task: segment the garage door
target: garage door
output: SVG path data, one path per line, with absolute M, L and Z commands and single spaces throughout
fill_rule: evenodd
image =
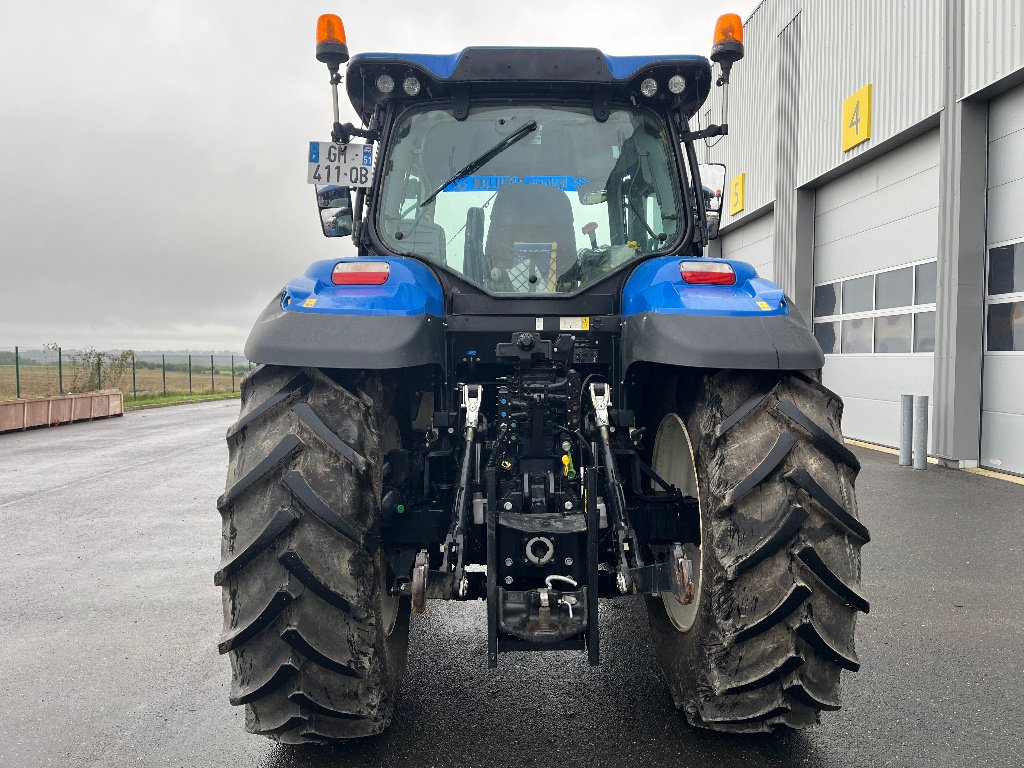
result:
M 981 464 L 987 466 L 1024 475 L 1024 309 L 1024 160 L 1024 86 L 991 101 L 989 125 L 988 200 L 988 255 L 986 289 L 986 326 L 983 383 Z
M 939 145 L 936 129 L 817 189 L 815 201 L 814 238 L 814 332 L 827 356 L 822 381 L 843 397 L 845 403 L 844 432 L 851 437 L 889 446 L 898 444 L 900 394 L 932 395 L 938 229 Z
M 774 220 L 773 214 L 769 212 L 722 236 L 721 242 L 722 258 L 733 259 L 747 262 L 754 266 L 759 276 L 771 280 L 773 279 L 773 242 Z

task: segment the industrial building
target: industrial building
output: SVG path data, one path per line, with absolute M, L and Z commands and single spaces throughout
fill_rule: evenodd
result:
M 729 137 L 706 149 L 706 159 L 728 165 L 721 233 L 709 253 L 752 263 L 759 273 L 778 282 L 795 301 L 826 353 L 823 381 L 845 400 L 844 432 L 850 437 L 890 446 L 898 444 L 900 394 L 930 395 L 930 452 L 951 467 L 980 466 L 1024 475 L 1024 3 L 1019 0 L 764 0 L 744 23 L 746 58 L 734 68 L 728 106 Z M 721 89 L 700 113 L 701 125 L 719 121 Z

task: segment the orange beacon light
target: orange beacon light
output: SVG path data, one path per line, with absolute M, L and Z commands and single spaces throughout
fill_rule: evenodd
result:
M 349 60 L 349 56 L 346 37 L 343 22 L 339 16 L 332 14 L 324 14 L 318 17 L 316 33 L 316 59 L 326 64 L 335 73 L 341 65 Z

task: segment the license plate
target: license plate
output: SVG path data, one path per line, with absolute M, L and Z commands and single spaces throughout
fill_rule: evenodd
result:
M 310 142 L 309 147 L 307 182 L 311 184 L 322 186 L 330 184 L 337 184 L 355 188 L 372 186 L 374 154 L 372 145 L 364 144 L 340 144 L 329 142 Z

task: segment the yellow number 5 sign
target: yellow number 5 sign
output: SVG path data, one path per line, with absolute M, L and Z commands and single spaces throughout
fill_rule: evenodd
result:
M 732 178 L 730 186 L 729 211 L 730 215 L 735 215 L 743 210 L 745 203 L 744 201 L 745 173 L 740 173 Z
M 871 138 L 871 104 L 872 88 L 871 84 L 867 84 L 844 100 L 842 108 L 842 118 L 843 122 L 842 135 L 842 151 L 846 152 Z

